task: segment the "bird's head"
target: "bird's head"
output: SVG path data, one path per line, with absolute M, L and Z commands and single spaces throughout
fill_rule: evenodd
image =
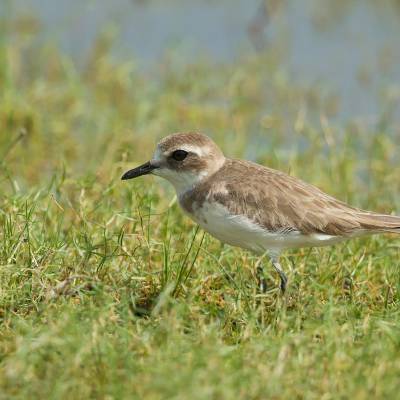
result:
M 199 182 L 215 173 L 225 163 L 225 158 L 223 154 L 216 144 L 207 136 L 199 133 L 177 133 L 168 136 L 161 140 L 157 145 L 155 151 L 151 160 L 140 166 L 126 172 L 122 177 L 123 180 L 135 178 L 142 175 L 151 174 L 163 177 L 173 184 L 178 195 L 187 191 L 196 186 Z

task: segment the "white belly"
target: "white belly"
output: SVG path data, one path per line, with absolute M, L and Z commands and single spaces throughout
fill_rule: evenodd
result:
M 216 238 L 225 243 L 235 246 L 241 247 L 258 253 L 262 253 L 268 251 L 279 253 L 281 250 L 289 248 L 321 246 L 329 245 L 342 241 L 342 237 L 320 234 L 305 235 L 298 231 L 291 231 L 271 232 L 254 223 L 244 216 L 230 214 L 226 208 L 218 203 L 212 203 L 204 202 L 201 208 L 194 209 L 193 213 L 187 214 L 206 231 Z

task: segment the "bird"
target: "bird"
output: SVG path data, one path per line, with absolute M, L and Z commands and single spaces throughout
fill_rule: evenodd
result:
M 279 261 L 281 253 L 286 250 L 294 248 L 328 246 L 351 238 L 380 233 L 400 233 L 400 216 L 381 214 L 356 208 L 325 193 L 320 189 L 289 174 L 248 161 L 226 157 L 212 139 L 204 134 L 196 132 L 184 132 L 168 135 L 157 144 L 152 158 L 147 162 L 123 174 L 122 180 L 132 179 L 144 175 L 151 174 L 164 178 L 174 186 L 179 204 L 185 213 L 203 229 L 221 242 L 248 250 L 259 255 L 268 255 L 273 267 L 280 277 L 280 289 L 284 293 L 287 286 L 288 279 Z M 266 283 L 263 277 L 263 270 L 261 266 L 257 273 L 260 291 L 266 292 Z

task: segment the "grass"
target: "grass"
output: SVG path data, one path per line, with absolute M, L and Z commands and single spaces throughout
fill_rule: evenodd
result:
M 271 291 L 264 296 L 257 295 L 255 274 L 258 258 L 239 249 L 224 246 L 197 228 L 178 208 L 171 188 L 165 182 L 149 177 L 125 183 L 118 180 L 123 171 L 148 159 L 157 139 L 174 131 L 194 129 L 210 133 L 229 156 L 244 157 L 290 172 L 355 205 L 380 211 L 400 210 L 400 183 L 399 136 L 389 129 L 385 119 L 369 130 L 361 124 L 344 124 L 334 119 L 338 100 L 321 89 L 295 86 L 279 69 L 279 53 L 262 54 L 233 65 L 199 64 L 183 67 L 168 57 L 156 75 L 138 73 L 131 62 L 114 63 L 109 55 L 107 41 L 102 37 L 84 69 L 79 71 L 69 59 L 54 48 L 37 46 L 22 35 L 13 42 L 3 41 L 0 74 L 0 398 L 75 399 L 79 398 L 278 399 L 397 398 L 400 367 L 400 298 L 399 239 L 391 235 L 352 241 L 336 247 L 290 251 L 282 261 L 290 279 L 287 296 L 280 296 L 277 277 L 270 268 L 266 270 Z

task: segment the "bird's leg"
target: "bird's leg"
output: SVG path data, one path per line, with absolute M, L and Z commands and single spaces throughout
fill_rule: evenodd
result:
M 284 292 L 285 294 L 288 279 L 281 266 L 279 262 L 277 257 L 271 257 L 272 264 L 274 268 L 279 275 L 280 279 L 280 288 L 283 294 Z
M 258 265 L 256 274 L 257 274 L 258 285 L 260 293 L 266 293 L 267 289 L 267 284 L 266 280 L 264 276 L 263 269 L 262 265 Z

